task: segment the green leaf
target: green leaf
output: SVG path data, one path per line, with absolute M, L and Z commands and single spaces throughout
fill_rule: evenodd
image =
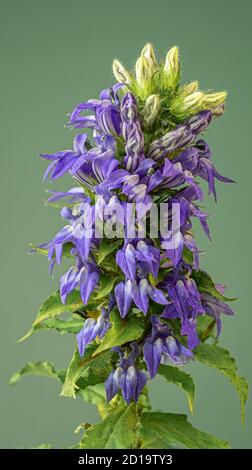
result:
M 83 307 L 83 303 L 80 297 L 79 291 L 75 290 L 69 294 L 66 304 L 62 304 L 60 296 L 60 291 L 58 290 L 52 294 L 46 301 L 42 303 L 38 315 L 33 323 L 33 327 L 41 323 L 50 318 L 52 318 L 65 312 L 73 312 L 78 310 Z
M 183 258 L 186 263 L 192 265 L 193 263 L 193 253 L 185 246 L 184 245 L 183 252 Z
M 143 449 L 170 449 L 174 448 L 173 442 L 169 438 L 168 433 L 160 432 L 154 427 L 148 427 L 145 423 L 146 420 L 144 419 L 138 432 L 138 436 L 137 447 Z
M 61 334 L 70 333 L 74 334 L 78 333 L 83 326 L 84 322 L 84 318 L 78 315 L 77 315 L 65 320 L 56 317 L 50 318 L 39 324 L 31 328 L 23 337 L 18 340 L 19 343 L 29 338 L 32 334 L 42 330 L 54 329 Z
M 207 339 L 212 338 L 216 341 L 216 337 L 214 333 L 215 329 L 216 323 L 215 319 L 207 315 L 202 315 L 197 318 L 197 331 L 201 342 L 205 342 Z
M 105 238 L 103 238 L 100 243 L 99 248 L 99 250 L 97 260 L 98 265 L 99 265 L 103 262 L 105 258 L 113 252 L 121 245 L 122 241 L 120 240 L 109 240 Z
M 101 422 L 88 428 L 85 432 L 80 445 L 80 449 L 132 449 L 136 448 L 136 429 L 138 418 L 135 403 L 128 406 L 119 406 L 110 411 L 105 419 Z
M 195 392 L 195 388 L 193 380 L 191 376 L 187 372 L 183 371 L 176 367 L 167 365 L 159 365 L 158 373 L 164 377 L 168 381 L 166 382 L 172 383 L 180 388 L 185 391 L 188 400 L 189 410 L 193 415 L 194 404 Z
M 206 344 L 200 344 L 195 350 L 195 358 L 200 362 L 204 364 L 217 369 L 229 379 L 233 385 L 240 399 L 241 409 L 241 417 L 243 423 L 244 421 L 245 406 L 248 396 L 248 385 L 245 378 L 239 376 L 237 372 L 237 367 L 234 359 L 230 355 L 228 351 L 215 345 L 211 345 L 204 343 Z
M 98 300 L 106 296 L 112 291 L 116 278 L 114 277 L 109 276 L 105 274 L 101 276 L 99 287 L 98 286 L 97 292 L 94 297 L 94 300 Z
M 42 362 L 42 361 L 34 363 L 30 362 L 25 365 L 20 371 L 15 373 L 11 378 L 9 384 L 14 385 L 21 379 L 23 375 L 33 375 L 42 376 L 46 377 L 59 379 L 59 377 L 55 369 L 53 364 L 47 361 Z
M 76 398 L 76 391 L 80 389 L 84 389 L 88 386 L 100 383 L 106 380 L 112 368 L 111 364 L 112 356 L 110 350 L 93 358 L 96 347 L 95 345 L 90 345 L 86 350 L 84 358 L 81 358 L 77 349 L 75 352 L 71 362 L 68 368 L 64 384 L 61 392 L 61 396 Z
M 82 397 L 88 402 L 97 405 L 102 405 L 107 404 L 106 395 L 105 390 L 104 383 L 100 383 L 92 386 L 88 386 L 83 390 L 81 392 Z
M 39 247 L 32 243 L 29 244 L 30 250 L 30 252 L 36 252 L 37 254 L 41 254 L 45 256 L 49 255 L 48 254 L 48 249 Z M 73 256 L 71 253 L 71 249 L 72 249 L 74 245 L 72 243 L 68 242 L 63 245 L 63 247 L 62 256 L 68 258 L 74 257 Z
M 79 395 L 81 395 L 84 400 L 97 406 L 97 410 L 101 418 L 103 419 L 107 416 L 108 412 L 112 407 L 112 405 L 111 404 L 107 402 L 105 388 L 104 383 L 100 383 L 93 386 L 88 386 L 83 390 L 79 389 Z
M 192 276 L 192 277 L 196 283 L 199 291 L 205 293 L 207 293 L 220 300 L 225 301 L 233 301 L 237 299 L 235 298 L 231 298 L 227 297 L 222 294 L 217 290 L 213 281 L 209 275 L 204 271 L 198 270 L 200 271 L 193 271 Z
M 138 432 L 138 436 L 140 448 L 170 448 L 176 446 L 184 447 L 192 449 L 225 449 L 230 448 L 229 444 L 209 434 L 203 432 L 193 427 L 188 421 L 186 416 L 178 414 L 153 412 L 155 413 L 144 413 L 141 417 L 141 426 Z
M 108 331 L 100 344 L 94 354 L 94 356 L 110 348 L 115 346 L 119 346 L 125 343 L 139 339 L 142 335 L 144 331 L 144 319 L 143 315 L 138 317 L 134 314 L 130 314 L 124 319 L 121 318 L 118 312 L 115 309 L 111 314 L 110 320 L 112 324 L 112 326 Z

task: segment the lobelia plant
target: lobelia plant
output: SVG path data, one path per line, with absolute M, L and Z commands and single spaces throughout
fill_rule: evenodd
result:
M 25 374 L 38 374 L 58 379 L 62 384 L 61 396 L 74 398 L 79 397 L 98 406 L 101 422 L 94 425 L 86 424 L 79 426 L 85 431 L 77 447 L 85 449 L 104 448 L 229 448 L 228 443 L 194 428 L 184 415 L 151 411 L 147 387 L 148 381 L 158 374 L 164 377 L 167 383 L 176 385 L 186 393 L 190 412 L 193 413 L 195 390 L 193 378 L 181 367 L 191 361 L 196 361 L 217 369 L 231 381 L 240 398 L 242 421 L 247 394 L 247 383 L 237 372 L 235 361 L 226 350 L 217 345 L 221 330 L 221 314 L 233 315 L 233 309 L 226 303 L 236 299 L 226 297 L 223 285 L 215 283 L 208 274 L 199 268 L 199 251 L 192 232 L 192 219 L 197 218 L 209 239 L 210 235 L 207 220 L 208 215 L 202 210 L 203 193 L 199 185 L 200 178 L 207 182 L 209 192 L 216 199 L 215 180 L 230 183 L 230 179 L 219 174 L 212 161 L 210 148 L 201 136 L 212 121 L 223 114 L 226 92 L 206 93 L 199 91 L 197 81 L 180 86 L 180 64 L 177 46 L 170 49 L 164 62 L 158 63 L 152 45 L 147 43 L 135 65 L 135 72 L 128 72 L 118 60 L 113 61 L 113 71 L 117 83 L 101 92 L 99 99 L 91 99 L 75 106 L 68 122 L 71 128 L 89 130 L 75 135 L 72 149 L 41 156 L 50 162 L 43 179 L 53 181 L 68 173 L 78 186 L 64 192 L 53 192 L 47 202 L 60 209 L 60 214 L 67 222 L 51 241 L 30 249 L 48 257 L 51 273 L 55 264 L 59 265 L 64 256 L 72 265 L 60 279 L 60 290 L 52 294 L 42 305 L 32 327 L 22 340 L 41 330 L 51 329 L 76 335 L 77 346 L 67 370 L 56 371 L 50 362 L 29 363 L 10 380 L 13 385 Z M 164 231 L 160 224 L 160 219 L 168 223 Z

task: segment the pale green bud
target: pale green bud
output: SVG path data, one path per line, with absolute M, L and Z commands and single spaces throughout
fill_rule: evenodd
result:
M 216 92 L 218 93 L 214 93 L 204 94 L 203 99 L 203 106 L 207 108 L 214 108 L 224 103 L 227 96 L 227 92 Z
M 155 94 L 149 96 L 146 100 L 145 105 L 143 111 L 143 120 L 146 127 L 151 127 L 155 121 L 158 115 L 160 108 L 160 100 L 159 95 Z
M 147 43 L 142 50 L 141 55 L 141 56 L 146 58 L 149 62 L 151 65 L 152 63 L 153 71 L 156 67 L 157 69 L 158 64 L 154 51 L 153 46 L 149 43 Z
M 199 84 L 198 81 L 194 81 L 186 85 L 180 90 L 180 94 L 183 96 L 187 96 L 197 91 L 198 91 Z
M 140 56 L 136 63 L 135 67 L 136 81 L 136 94 L 142 98 L 142 99 L 146 99 L 146 97 L 153 93 L 153 79 L 152 81 L 153 73 L 153 68 L 152 64 L 146 57 Z
M 132 80 L 130 74 L 120 62 L 116 59 L 113 62 L 112 67 L 113 73 L 117 81 L 121 83 L 130 84 Z
M 179 52 L 177 46 L 173 46 L 168 52 L 166 56 L 163 72 L 166 86 L 172 86 L 176 85 L 179 79 L 180 68 L 179 61 Z
M 176 113 L 177 114 L 181 114 L 200 111 L 198 110 L 202 109 L 203 96 L 203 93 L 201 92 L 195 92 L 181 99 L 175 101 L 171 107 L 172 111 Z
M 145 58 L 147 57 L 140 56 L 137 61 L 135 66 L 136 80 L 139 86 L 143 88 L 151 79 L 153 70 L 151 65 L 147 59 Z
M 184 98 L 181 104 L 181 111 L 187 111 L 192 110 L 196 108 L 199 109 L 202 104 L 203 97 L 203 93 L 198 91 L 189 95 Z

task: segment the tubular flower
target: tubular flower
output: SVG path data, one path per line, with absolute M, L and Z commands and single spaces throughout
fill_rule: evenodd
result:
M 140 353 L 140 349 L 136 343 L 131 343 L 131 351 L 127 356 L 121 348 L 117 347 L 113 348 L 113 351 L 118 353 L 120 359 L 117 368 L 111 372 L 105 384 L 105 387 L 107 396 L 107 400 L 110 401 L 118 392 L 121 388 L 122 395 L 127 404 L 129 404 L 131 400 L 137 401 L 139 396 L 147 381 L 147 377 L 146 374 L 136 368 L 135 363 L 137 358 Z

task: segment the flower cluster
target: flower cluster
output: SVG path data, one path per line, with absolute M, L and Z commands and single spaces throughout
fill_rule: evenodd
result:
M 224 302 L 223 287 L 210 283 L 212 289 L 200 285 L 199 279 L 208 275 L 199 271 L 199 251 L 192 233 L 192 218 L 198 219 L 209 239 L 208 216 L 200 207 L 203 197 L 199 182 L 200 178 L 207 182 L 210 194 L 216 199 L 215 181 L 233 182 L 218 173 L 213 163 L 210 148 L 201 136 L 213 120 L 223 114 L 226 93 L 202 93 L 196 81 L 181 87 L 178 48 L 172 47 L 163 62 L 158 64 L 153 48 L 147 43 L 136 63 L 135 72 L 128 72 L 117 59 L 113 64 L 113 72 L 118 83 L 100 93 L 99 99 L 91 99 L 77 105 L 71 114 L 68 125 L 79 132 L 74 138 L 72 149 L 41 156 L 51 162 L 43 179 L 53 181 L 68 173 L 80 185 L 65 192 L 53 192 L 48 202 L 62 204 L 60 215 L 68 222 L 43 248 L 47 249 L 51 272 L 55 263 L 59 265 L 67 248 L 74 263 L 60 279 L 61 300 L 63 305 L 72 291 L 79 288 L 86 320 L 82 329 L 77 335 L 79 354 L 83 357 L 87 345 L 92 342 L 101 342 L 112 327 L 111 312 L 116 312 L 123 320 L 130 316 L 143 315 L 145 319 L 145 332 L 138 341 L 126 343 L 112 350 L 118 354 L 118 361 L 106 382 L 107 399 L 111 399 L 120 392 L 127 403 L 138 398 L 147 380 L 147 372 L 152 379 L 157 373 L 160 363 L 184 364 L 193 358 L 193 351 L 200 341 L 198 329 L 199 318 L 209 316 L 217 323 L 217 336 L 221 328 L 220 313 L 232 315 L 234 311 Z M 153 205 L 165 202 L 179 206 L 180 230 L 155 237 L 130 236 L 126 230 L 130 224 L 126 207 L 127 203 L 138 204 L 137 221 L 138 227 Z M 113 228 L 118 218 L 124 228 L 119 238 L 112 240 L 108 258 L 98 259 L 103 239 L 97 231 L 97 223 L 105 223 Z M 115 279 L 101 301 L 95 299 L 105 277 Z M 96 304 L 96 315 L 89 316 L 90 309 Z M 177 240 L 173 247 L 170 242 L 172 237 Z M 170 208 L 166 217 L 170 218 L 172 210 Z

